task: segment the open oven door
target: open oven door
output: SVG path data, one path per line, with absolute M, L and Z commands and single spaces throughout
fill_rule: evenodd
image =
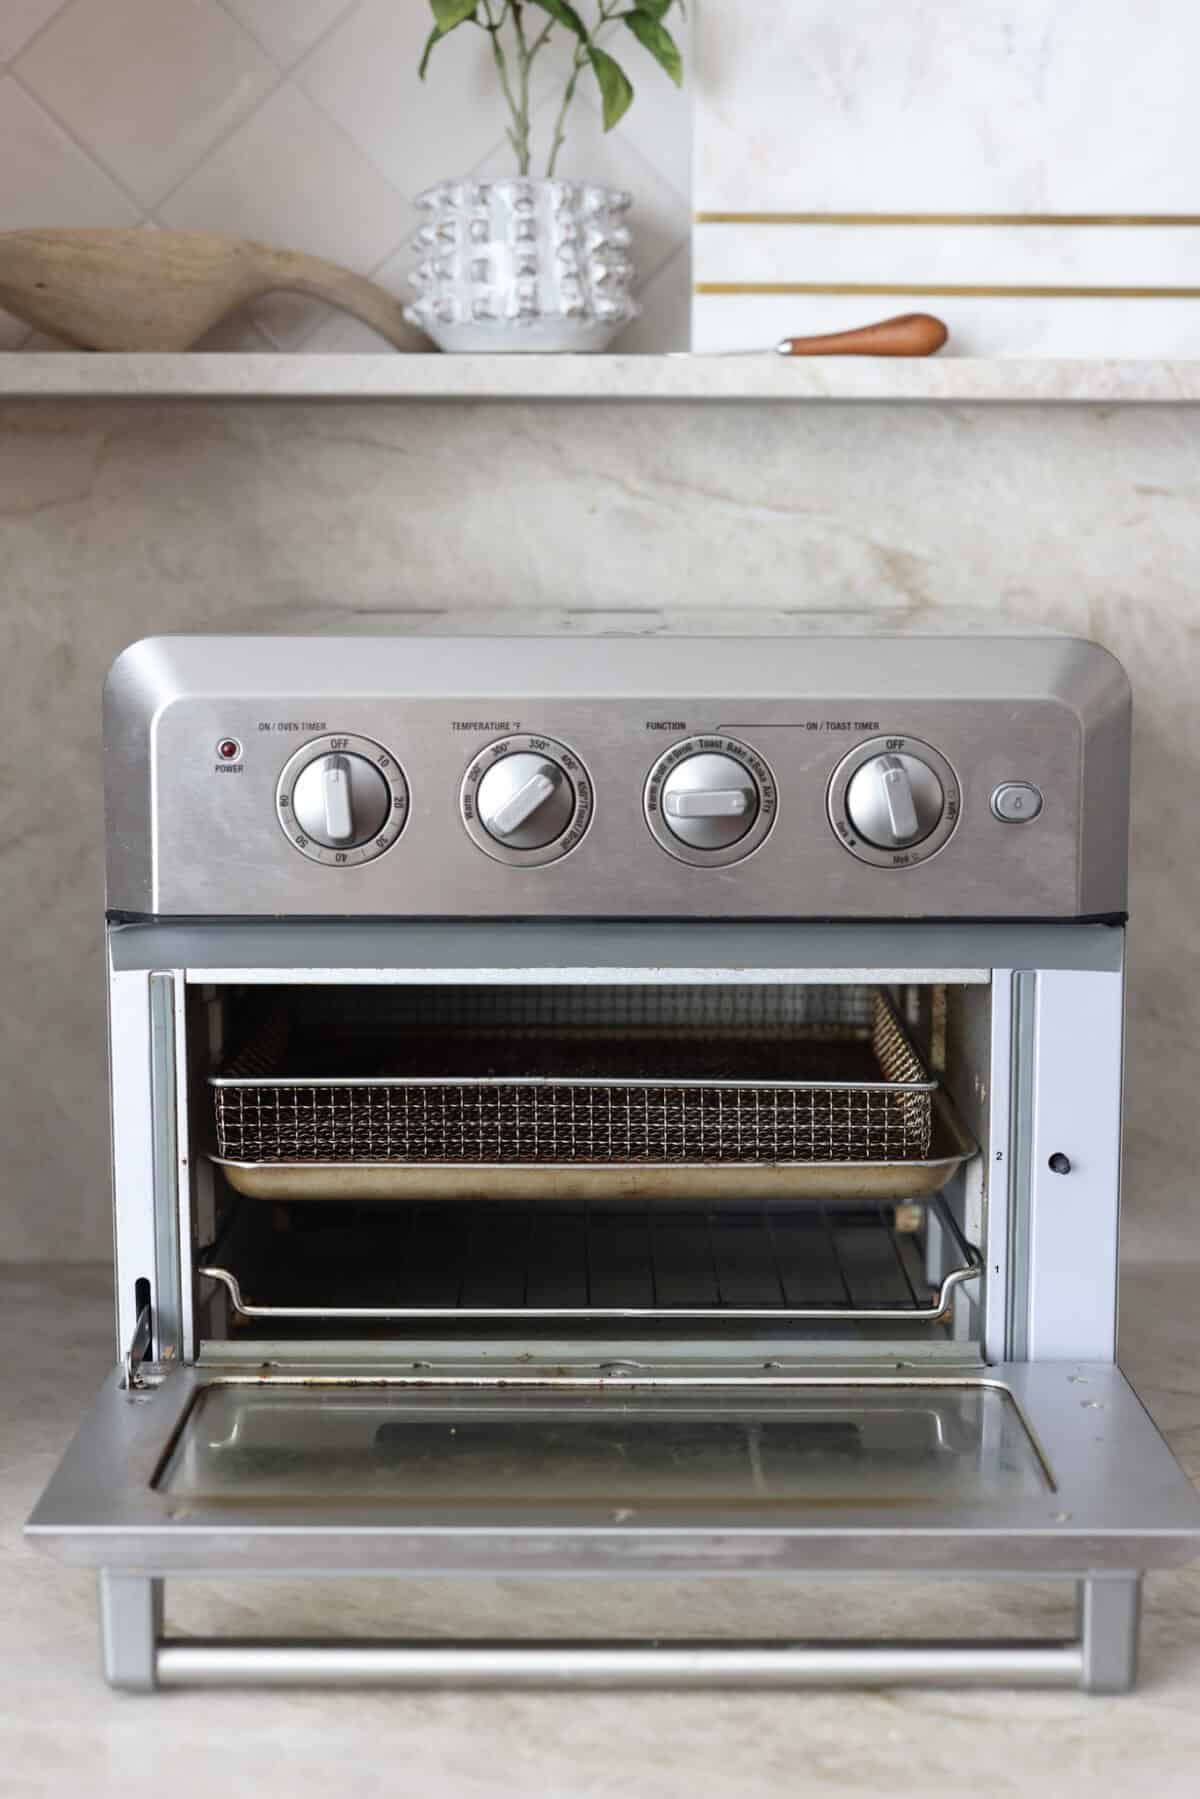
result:
M 143 1689 L 186 1682 L 651 1683 L 691 1685 L 943 1682 L 1078 1684 L 1095 1691 L 1124 1690 L 1134 1679 L 1141 1574 L 1200 1552 L 1200 1501 L 1121 1373 L 1109 1364 L 1019 1363 L 929 1373 L 850 1369 L 623 1369 L 580 1364 L 558 1369 L 414 1369 L 223 1365 L 118 1371 L 96 1401 L 26 1527 L 35 1544 L 67 1561 L 101 1570 L 106 1670 L 114 1684 Z M 1058 1577 L 1080 1583 L 1080 1633 L 1065 1642 L 473 1643 L 202 1641 L 161 1635 L 161 1581 L 173 1575 L 553 1575 L 830 1574 L 845 1573 Z

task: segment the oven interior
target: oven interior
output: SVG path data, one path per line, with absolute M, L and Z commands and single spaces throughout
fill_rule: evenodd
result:
M 986 983 L 749 982 L 734 984 L 193 985 L 188 990 L 186 1216 L 181 1352 L 188 1358 L 269 1343 L 271 1357 L 342 1351 L 415 1357 L 423 1345 L 480 1346 L 532 1354 L 565 1344 L 617 1355 L 664 1343 L 719 1354 L 726 1345 L 834 1358 L 981 1353 L 988 1224 L 990 986 Z

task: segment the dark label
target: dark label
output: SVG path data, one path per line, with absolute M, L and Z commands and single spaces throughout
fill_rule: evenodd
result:
M 843 733 L 853 732 L 867 734 L 879 734 L 880 727 L 878 720 L 806 720 L 803 729 L 810 732 L 829 731 Z

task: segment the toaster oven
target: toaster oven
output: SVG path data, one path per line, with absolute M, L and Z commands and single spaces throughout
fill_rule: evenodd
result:
M 188 1683 L 753 1684 L 992 1682 L 1121 1691 L 1134 1682 L 1142 1574 L 1197 1552 L 1200 1503 L 1116 1365 L 1129 698 L 1120 666 L 1097 646 L 1057 637 L 812 633 L 790 637 L 162 638 L 126 650 L 107 684 L 108 973 L 118 1358 L 26 1528 L 35 1547 L 98 1570 L 104 1670 L 114 1686 L 143 1690 Z M 459 1641 L 198 1639 L 163 1631 L 163 1582 L 212 1576 L 766 1577 L 783 1582 L 835 1573 L 924 1581 L 946 1575 L 1072 1582 L 1079 1626 L 1067 1640 Z

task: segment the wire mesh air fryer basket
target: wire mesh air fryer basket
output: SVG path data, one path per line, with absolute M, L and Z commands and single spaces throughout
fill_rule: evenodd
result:
M 279 1003 L 226 1073 L 213 1079 L 219 1157 L 235 1164 L 567 1165 L 620 1166 L 917 1161 L 930 1151 L 934 1087 L 885 992 L 869 987 L 499 989 L 390 990 L 360 1009 L 346 996 Z

